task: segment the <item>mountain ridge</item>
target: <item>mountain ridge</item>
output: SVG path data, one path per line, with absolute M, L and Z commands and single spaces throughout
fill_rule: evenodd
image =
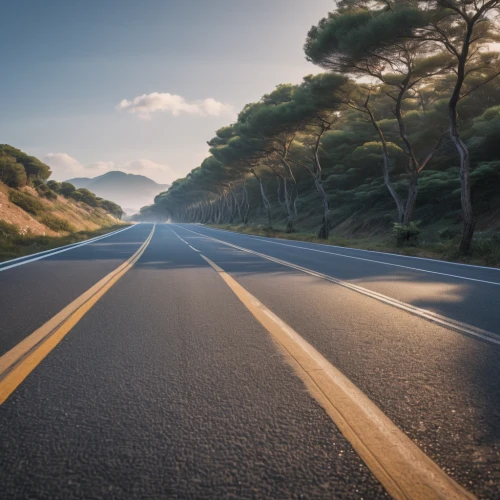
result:
M 68 179 L 66 182 L 70 182 L 78 188 L 86 188 L 93 192 L 99 196 L 117 203 L 127 211 L 132 213 L 138 211 L 143 206 L 152 204 L 156 195 L 168 189 L 170 185 L 157 183 L 148 177 L 143 175 L 126 173 L 118 170 L 114 170 L 93 178 L 84 177 Z

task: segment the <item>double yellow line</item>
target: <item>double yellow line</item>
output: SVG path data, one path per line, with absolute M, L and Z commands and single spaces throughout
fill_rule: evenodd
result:
M 68 305 L 57 314 L 0 358 L 0 406 L 26 378 L 43 360 L 97 302 L 138 260 L 142 255 L 153 237 L 155 226 L 153 226 L 151 233 L 138 250 L 125 262 Z
M 269 333 L 312 396 L 323 408 L 371 471 L 393 498 L 398 499 L 426 500 L 435 499 L 473 500 L 475 496 L 460 485 L 449 476 L 429 457 L 373 402 L 341 372 L 328 361 L 322 354 L 243 287 L 225 271 L 198 250 L 193 248 L 219 275 L 241 302 Z M 185 244 L 190 245 L 172 230 Z M 209 240 L 214 238 L 202 235 Z M 244 249 L 230 245 L 240 250 Z

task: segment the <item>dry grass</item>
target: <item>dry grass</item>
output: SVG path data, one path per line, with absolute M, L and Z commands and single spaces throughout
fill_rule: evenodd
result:
M 16 226 L 0 220 L 0 262 L 14 258 L 20 257 L 47 250 L 82 241 L 114 231 L 128 226 L 130 224 L 119 224 L 106 227 L 91 231 L 81 231 L 61 236 L 45 236 L 30 234 L 21 234 Z

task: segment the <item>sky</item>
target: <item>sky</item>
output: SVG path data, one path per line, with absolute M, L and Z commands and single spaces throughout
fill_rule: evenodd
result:
M 2 4 L 2 29 L 0 33 L 0 55 L 2 62 L 0 140 L 39 158 L 52 167 L 54 180 L 64 180 L 74 177 L 95 177 L 113 169 L 145 175 L 161 183 L 170 183 L 199 165 L 208 154 L 207 142 L 218 128 L 232 123 L 243 106 L 258 99 L 281 83 L 299 83 L 304 75 L 320 71 L 304 59 L 303 46 L 308 30 L 334 7 L 332 0 L 17 0 Z

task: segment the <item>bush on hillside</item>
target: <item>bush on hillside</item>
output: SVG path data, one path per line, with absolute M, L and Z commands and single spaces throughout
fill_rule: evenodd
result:
M 92 207 L 97 207 L 99 204 L 99 200 L 95 194 L 84 188 L 79 188 L 75 192 L 71 194 L 71 197 L 75 199 L 76 201 L 80 201 Z
M 50 200 L 56 200 L 57 198 L 57 193 L 48 187 L 45 183 L 41 182 L 35 188 L 39 195 L 46 198 Z
M 44 210 L 44 205 L 38 200 L 32 196 L 26 193 L 20 191 L 12 190 L 9 194 L 9 200 L 13 203 L 18 206 L 25 211 L 31 214 L 35 215 Z
M 5 155 L 0 155 L 0 181 L 4 183 L 8 186 L 14 188 L 24 187 L 27 183 L 27 177 L 26 173 L 22 164 L 17 163 L 15 158 Z
M 102 200 L 98 205 L 108 213 L 119 219 L 123 216 L 123 212 L 120 206 L 115 203 L 108 200 Z
M 72 197 L 72 194 L 76 191 L 76 187 L 72 184 L 68 182 L 62 182 L 58 191 L 60 194 L 67 198 Z
M 0 239 L 3 240 L 10 239 L 19 235 L 19 233 L 18 229 L 15 225 L 5 222 L 7 221 L 0 220 Z
M 48 179 L 51 173 L 50 167 L 34 157 L 30 156 L 18 149 L 6 144 L 0 144 L 0 155 L 6 155 L 15 159 L 17 163 L 22 165 L 27 177 L 28 182 L 31 182 L 35 179 L 45 180 Z
M 55 232 L 75 232 L 76 229 L 66 220 L 60 218 L 51 214 L 45 214 L 37 220 Z
M 420 234 L 420 229 L 416 222 L 411 222 L 407 225 L 399 223 L 395 223 L 393 229 L 393 234 L 395 237 L 397 246 L 410 245 L 416 245 Z
M 53 180 L 48 180 L 46 184 L 51 190 L 57 193 L 59 193 L 61 188 L 61 183 L 57 181 Z

